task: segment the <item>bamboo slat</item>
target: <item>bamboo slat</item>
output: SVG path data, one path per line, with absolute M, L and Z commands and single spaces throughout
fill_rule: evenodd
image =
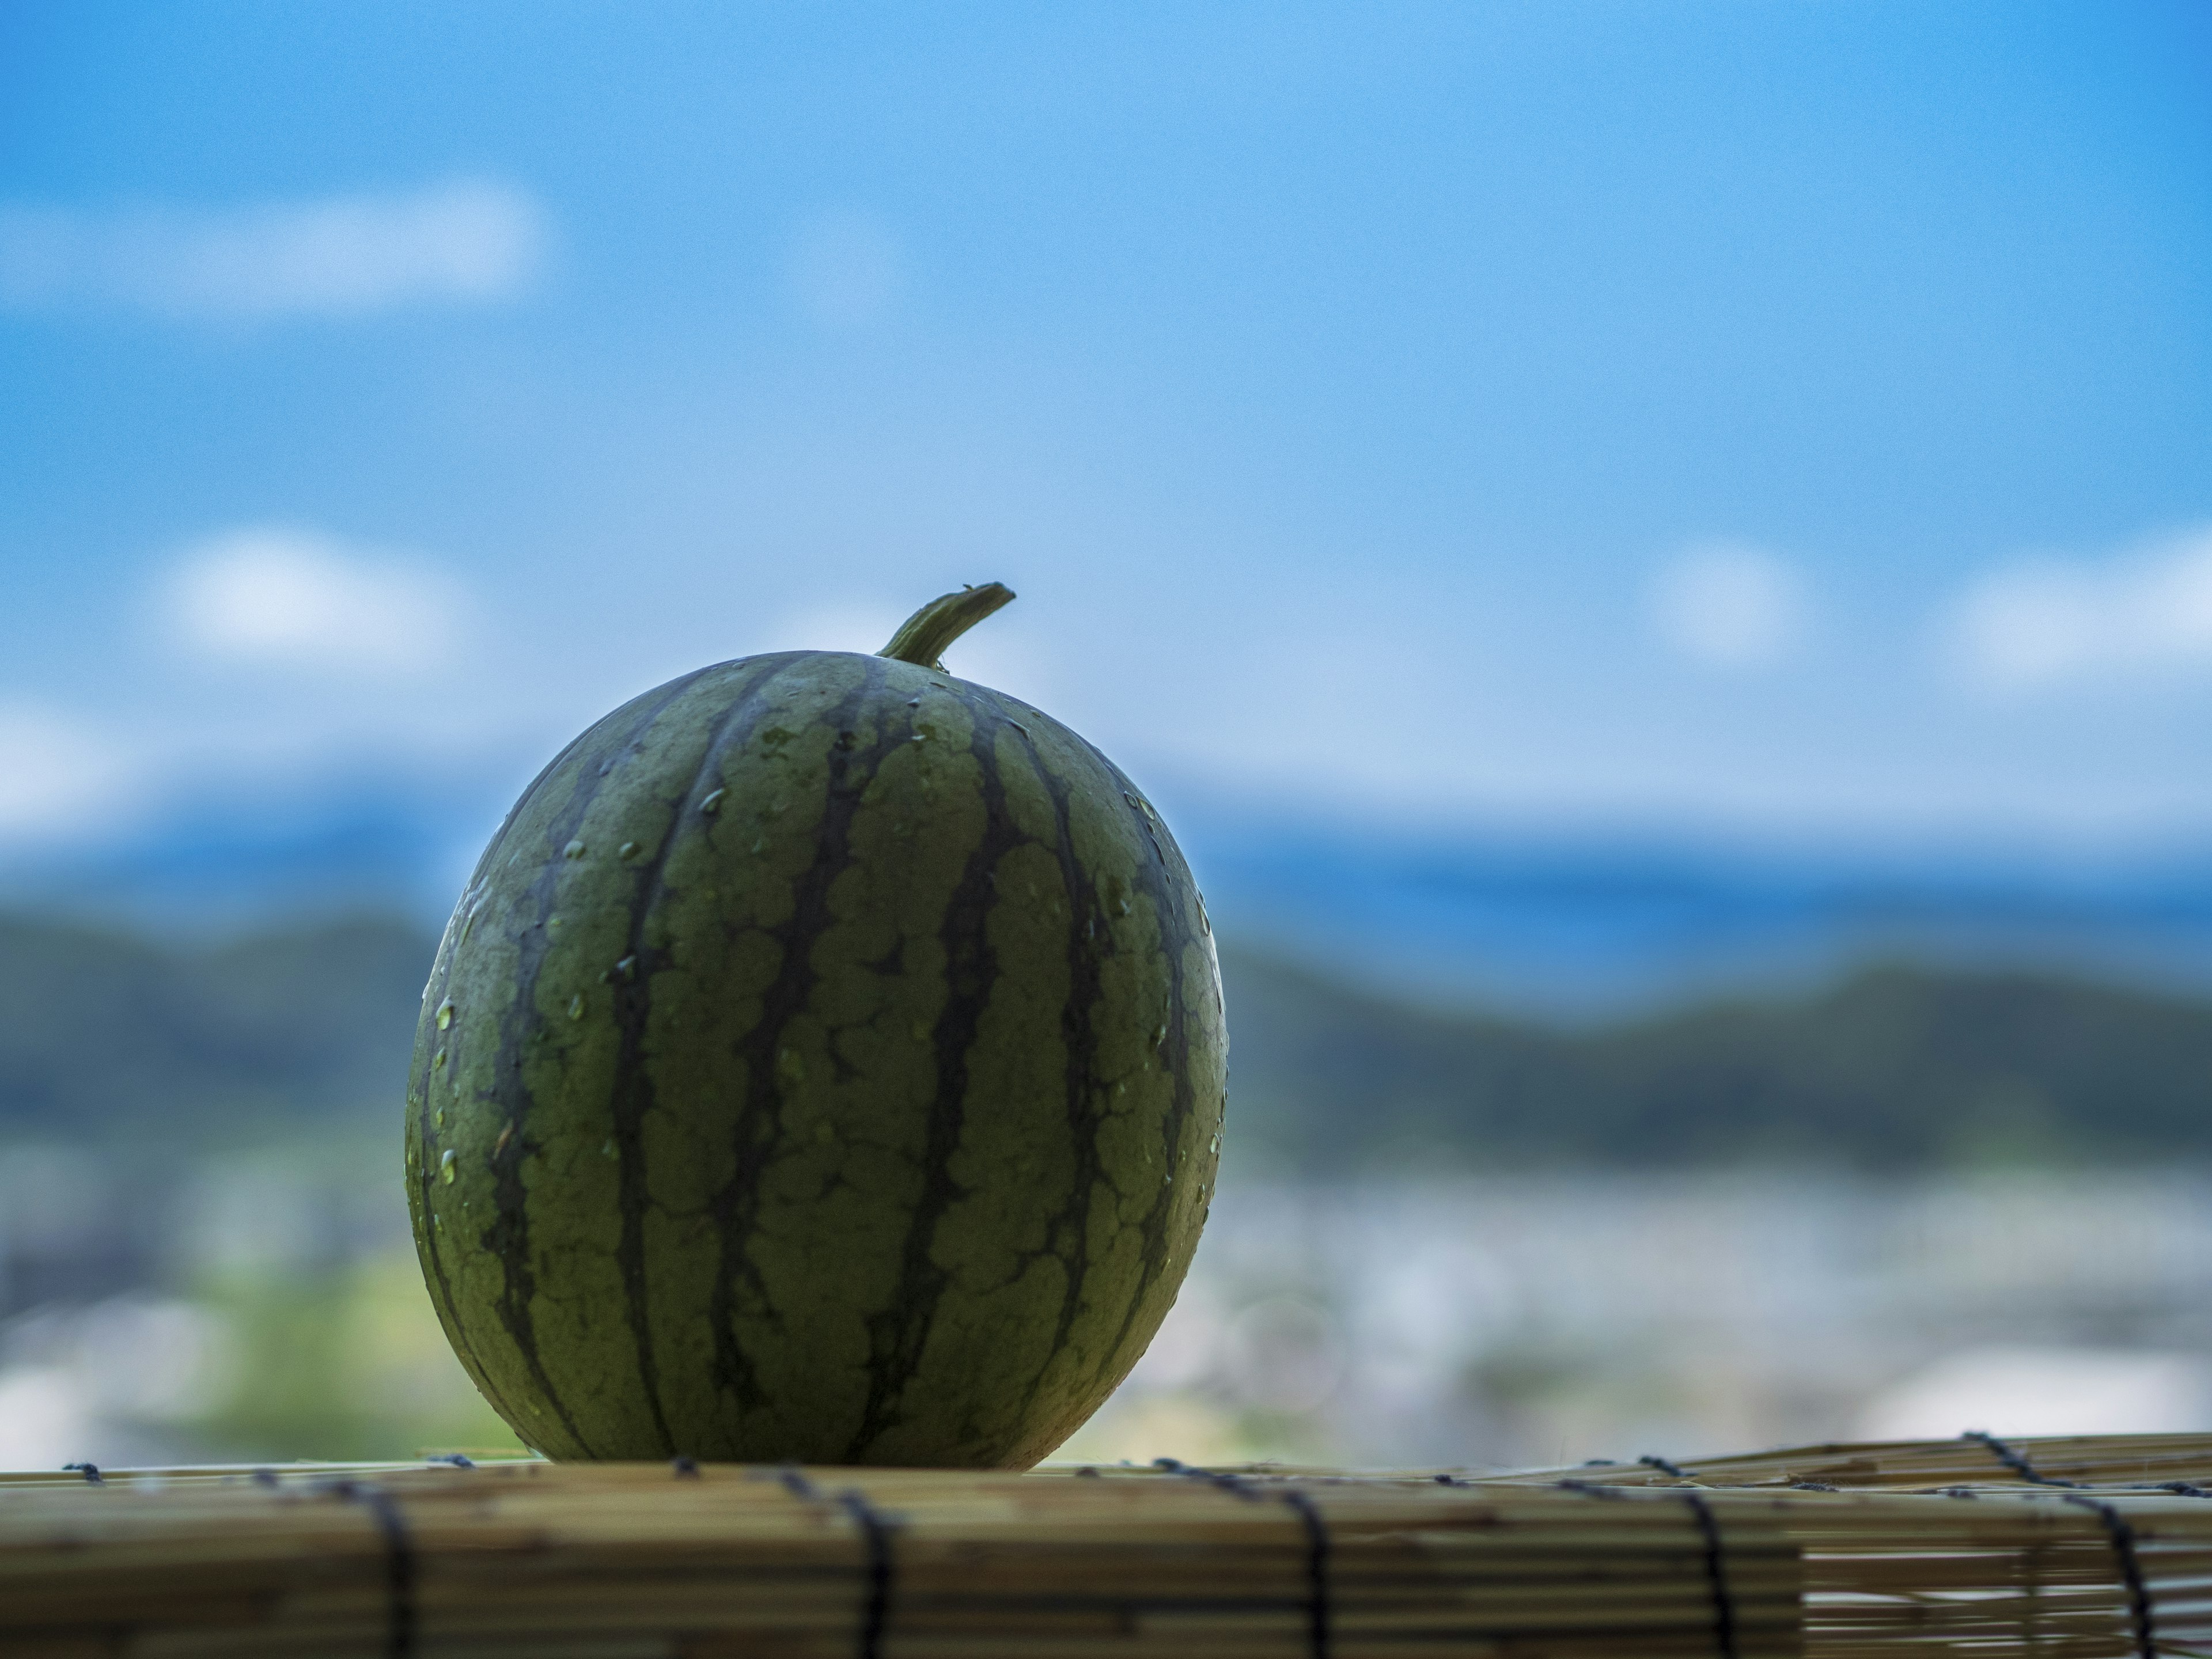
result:
M 0 1651 L 27 1656 L 907 1656 L 1338 1655 L 1348 1659 L 1447 1652 L 1577 1659 L 1626 1652 L 1694 1658 L 1725 1650 L 1747 1659 L 1800 1652 L 1801 1554 L 1766 1515 L 1716 1516 L 1698 1494 L 1634 1493 L 1608 1503 L 1554 1489 L 1473 1489 L 1390 1481 L 1088 1480 L 933 1471 L 772 1470 L 520 1462 L 465 1468 L 380 1466 L 352 1473 L 112 1472 L 99 1482 L 19 1480 L 0 1486 Z
M 1776 1659 L 1804 1653 L 1834 1659 L 2071 1659 L 2212 1652 L 2212 1435 L 1821 1446 L 1741 1456 L 1516 1473 L 1052 1467 L 1034 1474 L 501 1462 L 220 1468 L 0 1475 L 0 1652 L 37 1659 L 656 1659 L 1172 1656 L 1393 1659 L 1452 1652 L 1511 1659 Z

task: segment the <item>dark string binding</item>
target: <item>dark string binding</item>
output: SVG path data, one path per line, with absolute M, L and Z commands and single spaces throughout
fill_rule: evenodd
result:
M 87 1484 L 105 1485 L 104 1479 L 97 1465 L 89 1462 L 67 1463 L 63 1466 L 64 1471 L 79 1473 Z
M 2117 1559 L 2127 1593 L 2136 1653 L 2140 1659 L 2157 1659 L 2158 1648 L 2150 1595 L 2140 1566 L 2132 1526 L 2114 1505 L 2089 1496 L 2072 1495 L 2061 1500 L 2092 1511 L 2100 1518 Z
M 892 1524 L 870 1506 L 863 1494 L 854 1488 L 840 1494 L 838 1501 L 862 1530 L 866 1541 L 869 1561 L 869 1589 L 860 1644 L 860 1659 L 879 1659 L 883 1636 L 888 1622 L 893 1583 Z
M 1309 1645 L 1313 1659 L 1327 1659 L 1332 1650 L 1332 1613 L 1329 1592 L 1328 1567 L 1331 1547 L 1328 1528 L 1316 1506 L 1305 1492 L 1292 1488 L 1283 1494 L 1284 1501 L 1299 1515 L 1308 1537 Z
M 1600 1499 L 1626 1501 L 1626 1493 L 1620 1488 L 1574 1478 L 1564 1478 L 1553 1483 L 1558 1488 Z
M 1716 1640 L 1722 1659 L 1738 1659 L 1735 1613 L 1726 1579 L 1722 1537 L 1717 1518 L 1702 1494 L 1692 1492 L 1680 1494 L 1694 1515 L 1705 1542 L 1706 1570 L 1713 1601 Z
M 417 1623 L 416 1599 L 416 1563 L 410 1536 L 403 1514 L 392 1493 L 373 1484 L 343 1480 L 329 1488 L 335 1497 L 363 1504 L 374 1518 L 386 1544 L 387 1599 L 386 1659 L 410 1659 L 415 1653 Z
M 1717 1520 L 1704 1496 L 1698 1492 L 1677 1492 L 1665 1495 L 1680 1498 L 1692 1510 L 1703 1540 L 1705 1563 L 1714 1611 L 1714 1632 L 1719 1659 L 1740 1659 L 1735 1612 L 1727 1580 L 1723 1540 Z M 1628 1501 L 1630 1492 L 1618 1487 L 1569 1478 L 1554 1482 L 1556 1487 L 1595 1498 Z
M 836 1502 L 852 1517 L 866 1541 L 868 1558 L 869 1590 L 864 1607 L 859 1649 L 860 1659 L 880 1659 L 882 1643 L 889 1621 L 896 1575 L 891 1541 L 897 1523 L 873 1509 L 858 1489 L 848 1489 L 832 1499 L 793 1464 L 776 1469 L 772 1476 L 785 1491 L 804 1502 Z
M 1690 1473 L 1668 1459 L 1657 1455 L 1645 1455 L 1636 1460 L 1639 1465 L 1649 1467 L 1671 1477 L 1685 1480 L 1696 1479 Z
M 1333 1650 L 1333 1611 L 1328 1573 L 1332 1546 L 1325 1521 L 1308 1494 L 1293 1487 L 1274 1493 L 1238 1475 L 1188 1465 L 1172 1457 L 1153 1459 L 1154 1468 L 1216 1486 L 1248 1501 L 1262 1502 L 1275 1495 L 1297 1514 L 1307 1534 L 1307 1589 L 1308 1640 L 1310 1659 L 1329 1659 Z M 1445 1485 L 1463 1484 L 1440 1474 L 1434 1479 Z
M 2079 1490 L 2085 1486 L 2083 1482 L 2045 1475 L 2022 1454 L 2004 1441 L 1986 1431 L 1969 1431 L 1961 1437 L 1964 1440 L 1981 1445 L 2008 1469 L 2030 1484 Z

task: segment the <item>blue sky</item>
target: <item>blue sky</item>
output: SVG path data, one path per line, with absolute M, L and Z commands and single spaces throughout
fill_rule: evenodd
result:
M 962 580 L 1006 580 L 1023 597 L 953 659 L 1091 735 L 1170 804 L 1396 825 L 1551 825 L 1844 842 L 2194 843 L 2212 831 L 2212 14 L 2192 3 L 1185 6 L 41 5 L 0 2 L 0 851 L 106 836 L 185 805 L 361 787 L 445 791 L 477 834 L 556 744 L 626 695 L 709 659 L 801 644 L 872 649 L 913 605 Z

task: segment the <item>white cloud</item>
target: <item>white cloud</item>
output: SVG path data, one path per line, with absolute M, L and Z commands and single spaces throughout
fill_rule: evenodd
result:
M 1685 548 L 1661 569 L 1651 590 L 1652 621 L 1661 638 L 1677 653 L 1699 665 L 1720 670 L 1747 671 L 1770 666 L 1784 659 L 1802 638 L 1807 606 L 1802 581 L 1791 567 L 1765 550 L 1735 544 L 1710 543 Z
M 456 649 L 467 613 L 466 595 L 459 581 L 418 560 L 353 546 L 314 531 L 283 526 L 252 526 L 212 537 L 187 549 L 163 586 L 160 607 L 166 630 L 188 653 L 210 661 L 340 675 L 399 676 L 431 668 Z
M 458 179 L 407 192 L 349 195 L 222 210 L 135 208 L 100 214 L 0 204 L 0 310 L 31 311 L 82 302 L 123 306 L 179 318 L 245 319 L 368 313 L 413 304 L 486 302 L 508 298 L 528 285 L 541 264 L 548 236 L 544 214 L 533 198 L 507 185 Z
M 828 329 L 851 329 L 878 321 L 894 307 L 903 283 L 903 257 L 898 240 L 884 223 L 872 216 L 847 210 L 821 211 L 800 225 L 791 242 L 786 261 L 786 277 L 800 310 L 813 322 Z
M 0 702 L 0 836 L 33 836 L 65 828 L 112 805 L 124 790 L 129 775 L 125 758 L 113 741 L 96 726 L 42 702 Z
M 1984 574 L 1965 591 L 1951 620 L 1951 637 L 1956 657 L 1971 682 L 1996 693 L 2019 693 L 2083 683 L 2121 681 L 2212 669 L 2212 526 L 2122 556 L 2095 562 L 2045 557 L 2025 559 Z

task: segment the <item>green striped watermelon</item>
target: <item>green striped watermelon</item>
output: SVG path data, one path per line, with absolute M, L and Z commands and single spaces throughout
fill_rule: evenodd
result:
M 1057 721 L 938 664 L 951 637 L 1013 596 L 994 583 L 926 606 L 878 656 L 812 651 L 752 657 L 701 670 L 629 702 L 572 742 L 528 788 L 485 852 L 445 933 L 426 994 L 408 1091 L 404 1164 L 416 1238 L 431 1297 L 469 1374 L 524 1442 L 558 1458 L 662 1458 L 1024 1467 L 1052 1450 L 1105 1399 L 1143 1352 L 1176 1294 L 1208 1210 L 1224 1109 L 1225 1036 L 1216 957 L 1201 899 L 1166 825 L 1115 765 Z

